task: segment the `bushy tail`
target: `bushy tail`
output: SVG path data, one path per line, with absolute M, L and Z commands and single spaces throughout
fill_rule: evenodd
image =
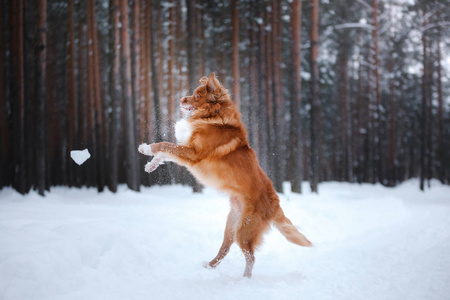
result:
M 302 246 L 309 247 L 313 246 L 311 242 L 293 226 L 292 222 L 285 216 L 281 208 L 280 207 L 273 221 L 273 223 L 278 230 L 284 235 L 287 240 L 295 244 Z

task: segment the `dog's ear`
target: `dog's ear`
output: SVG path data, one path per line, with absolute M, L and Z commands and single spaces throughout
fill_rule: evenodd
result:
M 199 80 L 202 85 L 206 85 L 208 80 L 209 79 L 205 76 L 204 76 Z
M 207 86 L 208 93 L 209 92 L 213 92 L 219 87 L 219 83 L 217 79 L 215 78 L 215 74 L 213 73 L 211 73 L 208 78 L 206 86 Z

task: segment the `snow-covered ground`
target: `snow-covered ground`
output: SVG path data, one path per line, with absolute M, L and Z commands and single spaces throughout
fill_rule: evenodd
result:
M 189 188 L 180 186 L 146 188 L 140 193 L 133 192 L 122 186 L 117 194 L 107 192 L 99 194 L 93 189 L 54 188 L 44 199 L 33 192 L 23 197 L 9 188 L 0 190 L 0 299 L 266 299 L 450 299 L 450 187 L 432 181 L 432 189 L 420 193 L 416 179 L 394 188 L 386 188 L 379 185 L 363 185 L 340 183 L 325 183 L 320 186 L 320 195 L 311 194 L 305 184 L 305 195 L 280 196 L 285 213 L 316 246 L 312 248 L 303 248 L 289 243 L 275 229 L 269 233 L 257 255 L 252 279 L 242 278 L 245 261 L 238 247 L 234 244 L 228 256 L 217 269 L 210 270 L 202 267 L 202 262 L 214 258 L 220 246 L 229 205 L 226 197 L 208 189 L 202 194 L 193 194 Z

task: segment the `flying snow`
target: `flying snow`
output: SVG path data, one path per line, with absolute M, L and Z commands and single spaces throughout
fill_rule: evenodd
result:
M 85 150 L 72 150 L 70 153 L 71 157 L 78 165 L 82 165 L 85 161 L 91 157 L 90 153 L 89 153 L 88 149 L 83 149 Z

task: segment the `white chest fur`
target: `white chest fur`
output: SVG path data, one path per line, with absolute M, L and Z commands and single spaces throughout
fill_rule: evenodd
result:
M 190 123 L 185 119 L 182 119 L 175 123 L 175 136 L 178 144 L 183 145 L 187 144 L 191 136 L 192 132 L 192 128 Z

